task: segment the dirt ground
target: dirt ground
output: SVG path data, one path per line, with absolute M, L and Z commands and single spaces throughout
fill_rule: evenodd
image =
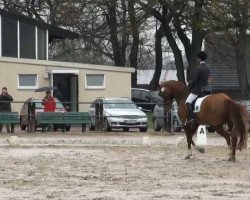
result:
M 186 144 L 182 143 L 176 144 L 185 134 L 179 132 L 174 136 L 163 132 L 159 134 L 149 132 L 143 134 L 135 131 L 127 133 L 120 132 L 102 133 L 91 132 L 81 133 L 77 131 L 66 134 L 58 133 L 35 134 L 15 133 L 20 139 L 20 147 L 9 147 L 7 140 L 12 134 L 1 133 L 0 138 L 0 199 L 18 200 L 23 199 L 60 199 L 74 200 L 78 199 L 101 200 L 126 200 L 193 199 L 233 200 L 237 199 L 250 200 L 250 147 L 241 152 L 237 152 L 237 163 L 227 162 L 229 152 L 224 140 L 215 134 L 207 134 L 208 145 L 204 147 L 207 153 L 203 154 L 193 151 L 194 155 L 190 160 L 185 160 L 186 150 Z M 142 144 L 146 136 L 147 145 Z

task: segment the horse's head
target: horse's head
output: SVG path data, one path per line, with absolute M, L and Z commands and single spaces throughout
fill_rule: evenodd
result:
M 172 106 L 172 104 L 174 97 L 172 90 L 170 86 L 170 81 L 167 81 L 160 83 L 158 87 L 159 91 L 159 96 L 164 100 L 166 108 L 168 109 L 166 110 L 170 110 Z
M 187 88 L 185 84 L 179 81 L 169 80 L 171 81 L 166 81 L 161 83 L 159 86 L 159 96 L 163 98 L 166 104 L 170 106 L 175 98 L 177 101 L 180 98 L 186 98 L 186 96 L 188 92 Z
M 166 101 L 172 101 L 174 97 L 172 90 L 170 86 L 171 86 L 171 81 L 166 81 L 159 84 L 159 96 L 161 97 Z

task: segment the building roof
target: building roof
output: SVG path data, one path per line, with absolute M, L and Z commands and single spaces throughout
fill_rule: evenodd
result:
M 221 35 L 212 35 L 214 36 L 207 37 L 206 40 L 205 49 L 208 55 L 207 64 L 211 66 L 211 70 L 212 82 L 213 89 L 231 89 L 229 90 L 235 89 L 239 89 L 239 84 L 235 60 L 236 60 L 235 55 L 235 51 L 229 41 L 225 39 L 225 36 Z M 248 81 L 250 81 L 250 61 L 249 63 L 250 57 L 250 37 L 247 37 L 246 54 L 247 57 L 246 62 L 246 68 Z
M 149 85 L 151 80 L 152 80 L 155 70 L 137 70 L 137 84 L 140 85 Z M 160 81 L 174 80 L 178 80 L 177 75 L 177 70 L 162 70 L 161 73 L 160 80 L 158 81 L 162 82 Z M 185 73 L 186 75 L 186 71 L 185 69 Z
M 36 26 L 43 29 L 48 29 L 49 31 L 49 41 L 50 41 L 54 39 L 62 39 L 67 38 L 72 39 L 80 37 L 78 36 L 80 35 L 74 32 L 48 24 L 44 22 L 33 19 L 24 15 L 19 14 L 1 9 L 0 10 L 0 15 L 7 18 L 11 19 L 18 20 L 23 23 Z

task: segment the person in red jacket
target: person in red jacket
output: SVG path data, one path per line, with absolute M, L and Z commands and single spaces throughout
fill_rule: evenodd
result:
M 52 97 L 51 92 L 52 91 L 46 91 L 46 96 L 43 98 L 42 103 L 43 107 L 44 105 L 44 112 L 55 112 L 56 107 L 56 103 L 54 98 Z M 47 131 L 49 131 L 53 130 L 53 125 L 49 124 L 48 126 L 47 124 Z
M 46 91 L 46 95 L 42 101 L 42 105 L 44 106 L 44 112 L 55 112 L 56 107 L 56 103 L 54 98 L 52 97 L 51 92 L 52 91 Z

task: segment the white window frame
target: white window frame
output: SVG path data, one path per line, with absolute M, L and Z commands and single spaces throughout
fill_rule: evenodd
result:
M 36 74 L 18 74 L 17 77 L 17 89 L 30 90 L 34 89 L 38 89 L 38 75 Z M 20 86 L 19 83 L 19 76 L 21 75 L 32 75 L 36 76 L 36 85 L 34 86 Z
M 91 73 L 87 73 L 89 74 L 85 74 L 85 89 L 106 89 L 106 74 L 100 73 L 95 73 L 97 74 Z M 90 75 L 103 75 L 103 85 L 101 86 L 88 86 L 87 83 L 87 76 Z

